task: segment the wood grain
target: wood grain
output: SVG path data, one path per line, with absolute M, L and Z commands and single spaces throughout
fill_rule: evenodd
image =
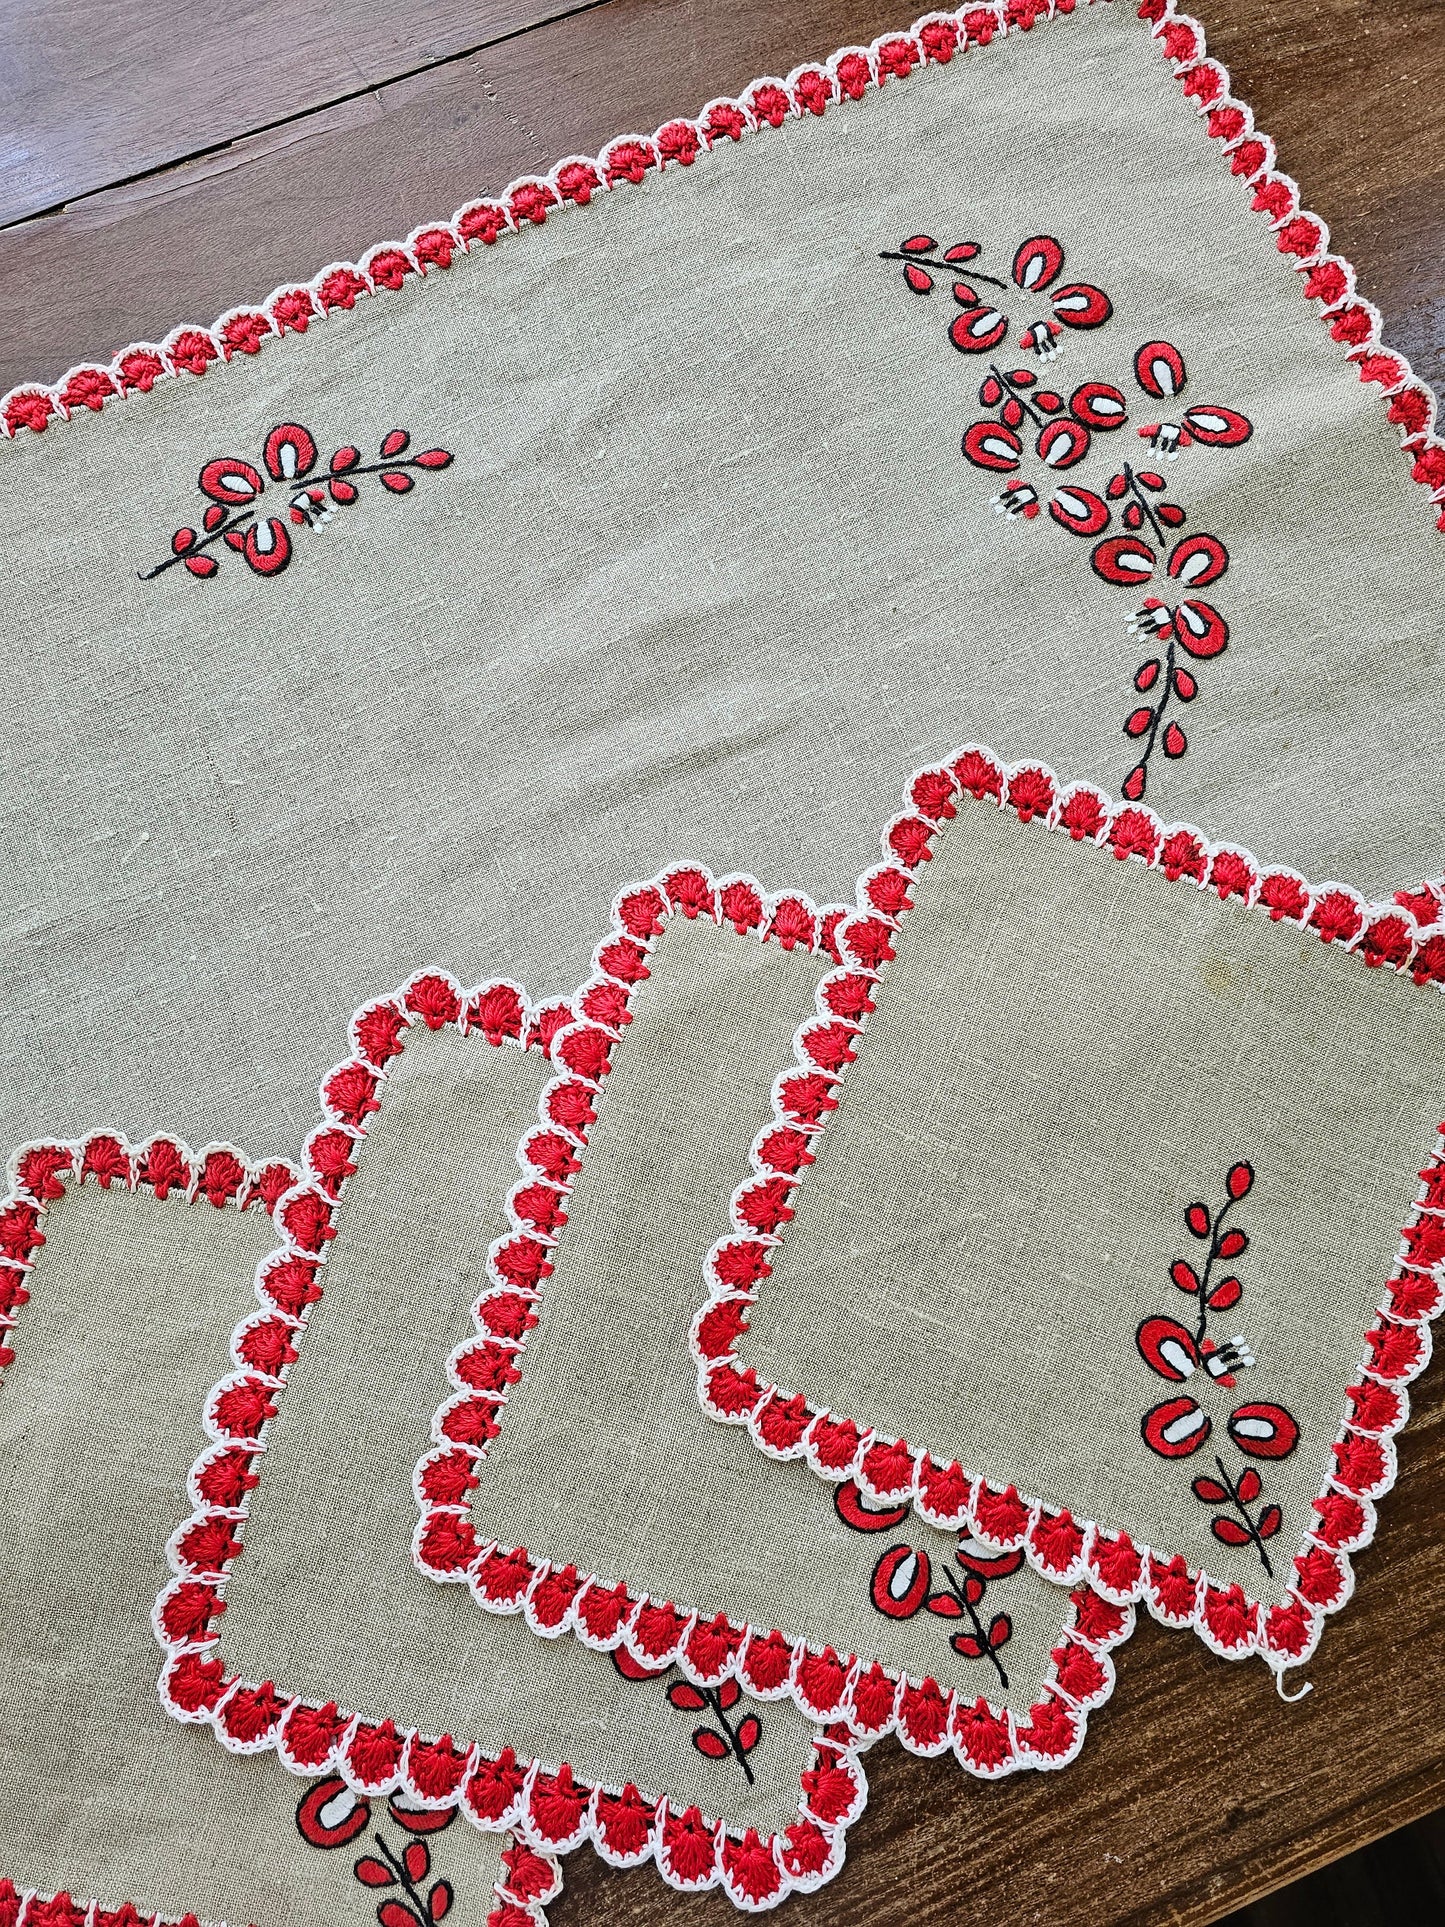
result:
M 561 155 L 695 109 L 710 96 L 903 22 L 908 0 L 801 0 L 786 12 L 761 0 L 613 0 L 416 74 L 420 53 L 470 44 L 558 6 L 502 0 L 478 13 L 450 0 L 411 0 L 390 10 L 298 0 L 265 9 L 180 8 L 198 39 L 184 56 L 123 25 L 113 0 L 87 0 L 66 16 L 68 40 L 41 46 L 54 21 L 9 0 L 11 126 L 67 184 L 115 182 L 56 214 L 0 232 L 0 389 L 218 312 L 437 216 Z M 1445 1377 L 1437 1367 L 1415 1389 L 1415 1418 L 1401 1440 L 1401 1484 L 1383 1505 L 1383 1543 L 1359 1558 L 1359 1591 L 1308 1669 L 1316 1690 L 1298 1707 L 1280 1706 L 1265 1668 L 1215 1660 L 1194 1637 L 1145 1625 L 1119 1656 L 1119 1688 L 1068 1773 L 980 1786 L 947 1762 L 918 1762 L 886 1744 L 869 1757 L 870 1807 L 851 1834 L 849 1866 L 821 1895 L 788 1904 L 795 1927 L 920 1927 L 966 1920 L 970 1927 L 1199 1927 L 1445 1802 Z M 1420 373 L 1445 388 L 1445 0 L 1196 0 L 1212 44 L 1346 255 Z M 722 1927 L 736 1917 L 718 1895 L 686 1900 L 666 1892 L 650 1869 L 617 1875 L 574 1854 L 553 1927 Z M 117 176 L 222 140 L 227 148 L 127 183 Z M 108 64 L 74 52 L 79 39 L 120 34 Z M 366 91 L 338 101 L 347 71 L 364 75 Z
M 0 128 L 0 226 L 276 123 L 457 56 L 598 0 L 387 0 L 258 0 L 219 7 L 210 0 L 172 0 L 163 10 L 118 8 L 112 0 L 75 0 L 63 10 L 23 0 L 0 0 Z

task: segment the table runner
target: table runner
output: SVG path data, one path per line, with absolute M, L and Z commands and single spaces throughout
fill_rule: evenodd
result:
M 1443 572 L 1428 499 L 1445 489 L 1432 397 L 1379 341 L 1379 323 L 1187 18 L 1151 3 L 1141 20 L 1103 6 L 1021 6 L 941 15 L 538 178 L 253 307 L 4 398 L 8 491 L 0 522 L 17 623 L 46 646 L 14 663 L 7 1142 L 114 1121 L 87 1181 L 158 1191 L 154 1128 L 291 1152 L 308 1126 L 307 1086 L 344 1009 L 438 954 L 553 985 L 576 978 L 618 879 L 662 869 L 685 842 L 722 879 L 744 865 L 826 900 L 856 871 L 901 772 L 972 732 L 1378 896 L 1442 867 L 1434 756 L 1420 729 Z M 893 1654 L 932 1626 L 932 1581 L 1028 1589 L 1034 1572 L 988 1573 L 1019 1535 L 959 1547 L 951 1518 L 946 1543 L 900 1522 L 871 1569 Z M 841 1489 L 836 1521 L 851 1533 L 896 1510 L 866 1475 Z M 110 1866 L 15 1865 L 18 1887 L 98 1889 Z M 215 1375 L 193 1355 L 158 1398 L 169 1429 Z M 767 1905 L 795 1878 L 775 1857 L 749 1890 L 735 1853 L 730 1897 Z M 570 1638 L 544 1649 L 515 1622 L 511 1649 L 573 1671 L 592 1659 Z M 1039 1609 L 1007 1612 L 1013 1653 L 1051 1651 Z M 415 1366 L 437 1371 L 458 1334 L 435 1329 Z M 1368 1530 L 1368 1499 L 1334 1526 L 1343 1546 Z M 206 1162 L 166 1137 L 194 1195 Z M 485 1889 L 480 1837 L 452 1826 Z M 844 1736 L 825 1739 L 816 1771 L 843 1763 Z M 394 1472 L 374 1508 L 399 1525 Z M 345 1174 L 308 1165 L 312 1197 Z M 1125 1623 L 1094 1621 L 1102 1649 Z
M 1120 791 L 1140 739 L 1123 737 L 1140 665 L 1162 652 L 1127 635 L 1127 620 L 1178 578 L 1117 586 L 1089 566 L 1096 539 L 989 509 L 1003 477 L 963 458 L 991 357 L 951 346 L 952 285 L 904 286 L 903 240 L 979 246 L 973 285 L 1010 318 L 1007 358 L 1065 397 L 1100 380 L 1126 398 L 1125 425 L 1057 479 L 1106 500 L 1112 471 L 1153 461 L 1135 432 L 1207 403 L 1249 420 L 1248 441 L 1157 457 L 1185 526 L 1226 546 L 1225 579 L 1185 586 L 1230 625 L 1224 653 L 1180 664 L 1201 686 L 1192 707 L 1170 699 L 1188 753 L 1151 756 L 1149 800 L 1302 870 L 1381 894 L 1443 867 L 1436 760 L 1417 722 L 1435 700 L 1432 636 L 1445 564 L 1430 499 L 1445 483 L 1429 390 L 1378 345 L 1378 323 L 1185 18 L 1100 3 L 1048 18 L 1028 3 L 1013 34 L 986 8 L 901 35 L 609 150 L 367 257 L 102 372 L 10 399 L 1 530 L 15 629 L 43 643 L 12 668 L 15 989 L 2 1139 L 105 1121 L 288 1149 L 307 1124 L 315 1042 L 367 996 L 438 957 L 548 987 L 577 981 L 615 888 L 674 859 L 678 812 L 691 819 L 690 852 L 722 875 L 743 864 L 830 901 L 848 892 L 905 772 L 974 736 Z M 1098 329 L 1062 328 L 1049 362 L 1017 342 L 1070 284 L 1100 288 L 1113 312 Z M 1176 402 L 1140 388 L 1135 353 L 1151 341 L 1177 348 L 1188 379 Z M 1020 245 L 1042 236 L 1059 242 L 1065 265 L 1036 295 L 1011 278 Z M 1024 480 L 1048 493 L 1032 430 Z M 107 1020 L 99 1039 L 73 1017 L 100 1002 Z M 828 813 L 792 807 L 827 790 Z

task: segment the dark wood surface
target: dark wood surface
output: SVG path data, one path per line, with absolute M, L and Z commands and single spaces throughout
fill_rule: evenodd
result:
M 0 0 L 0 269 L 0 390 L 220 311 L 440 215 L 570 151 L 593 151 L 614 133 L 651 128 L 749 80 L 908 22 L 908 0 L 593 0 L 404 1 L 294 0 L 220 8 L 194 1 L 139 15 L 102 0 L 67 6 Z M 870 1806 L 850 1835 L 849 1866 L 821 1895 L 788 1903 L 796 1927 L 896 1927 L 965 1921 L 972 1927 L 1202 1927 L 1445 1803 L 1445 1373 L 1436 1368 L 1415 1387 L 1415 1416 L 1401 1442 L 1399 1488 L 1383 1503 L 1383 1543 L 1358 1559 L 1359 1591 L 1307 1670 L 1316 1690 L 1298 1707 L 1281 1706 L 1265 1668 L 1215 1660 L 1196 1639 L 1145 1624 L 1119 1656 L 1116 1697 L 1092 1722 L 1085 1754 L 1067 1773 L 981 1786 L 947 1762 L 918 1762 L 887 1743 L 869 1756 Z M 1387 337 L 1439 389 L 1445 382 L 1445 0 L 1196 0 L 1212 44 L 1317 211 L 1387 317 Z M 553 1927 L 673 1927 L 732 1919 L 725 1900 L 671 1896 L 650 1869 L 616 1875 L 585 1853 L 571 1856 Z M 1305 1918 L 1335 1927 L 1324 1899 L 1290 1915 L 1281 1900 L 1250 1911 L 1254 1927 Z M 1363 1902 L 1339 1927 L 1374 1922 Z

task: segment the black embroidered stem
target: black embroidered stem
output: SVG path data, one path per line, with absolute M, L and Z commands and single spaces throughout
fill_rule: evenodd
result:
M 756 1780 L 736 1732 L 730 1724 L 721 1703 L 720 1693 L 715 1689 L 702 1689 L 706 1700 L 726 1736 L 729 1746 L 749 1785 L 753 1785 Z
M 218 525 L 215 530 L 195 542 L 186 550 L 172 554 L 150 571 L 137 572 L 138 578 L 143 581 L 152 580 L 165 570 L 200 553 L 225 537 L 230 531 L 242 529 L 256 520 L 257 511 L 248 507 L 239 515 Z
M 1222 1459 L 1216 1454 L 1215 1463 L 1231 1504 L 1242 1520 L 1243 1526 L 1261 1561 L 1267 1575 L 1272 1579 L 1274 1575 L 1271 1563 L 1255 1520 L 1225 1468 Z
M 942 275 L 965 281 L 981 281 L 1006 290 L 1009 285 L 1005 280 L 974 269 L 971 262 L 951 262 L 925 254 L 911 254 L 898 251 L 880 251 L 879 259 L 899 261 L 935 271 Z
M 1125 461 L 1122 471 L 1128 485 L 1128 491 L 1150 524 L 1158 541 L 1163 545 L 1167 545 L 1170 539 L 1166 531 L 1159 521 L 1144 493 L 1140 490 L 1132 465 Z
M 968 1597 L 966 1590 L 960 1590 L 951 1572 L 945 1570 L 943 1574 L 944 1582 L 951 1594 L 965 1610 L 981 1648 L 996 1670 L 1003 1690 L 1007 1692 L 1009 1684 L 1008 1677 L 981 1621 L 976 1607 Z
M 1176 646 L 1172 625 L 1174 611 L 1170 610 L 1171 628 L 1162 673 L 1163 691 L 1155 708 L 1144 747 L 1135 768 L 1147 770 L 1164 717 L 1175 688 Z M 1203 1315 L 1197 1336 L 1201 1343 L 1204 1333 Z
M 384 1864 L 389 1867 L 396 1879 L 415 1906 L 420 1922 L 426 1922 L 431 1918 L 430 1909 L 427 1901 L 414 1884 L 402 1860 L 395 1855 L 381 1833 L 377 1832 L 374 1837 Z
M 989 363 L 989 370 L 1010 397 L 1015 400 L 1040 428 L 1046 427 L 1051 418 L 1038 408 L 1030 399 L 1026 390 L 1022 389 L 994 363 Z
M 356 477 L 393 472 L 403 469 L 423 470 L 426 466 L 413 458 L 400 457 L 340 470 L 331 467 L 324 473 L 299 483 L 286 505 L 301 515 L 308 526 L 314 527 L 317 506 L 312 493 L 326 491 L 334 481 L 351 482 Z M 333 505 L 343 507 L 355 505 L 347 501 L 335 502 L 333 497 Z
M 1224 1222 L 1237 1200 L 1229 1196 L 1215 1218 L 1209 1251 L 1202 1273 L 1199 1295 L 1200 1307 L 1195 1335 L 1197 1343 L 1202 1347 L 1206 1334 L 1208 1315 L 1208 1295 L 1212 1270 L 1222 1244 Z M 1168 672 L 1172 681 L 1174 643 L 1172 637 L 1169 646 Z M 1161 701 L 1158 714 L 1162 718 L 1168 690 Z M 1153 733 L 1151 729 L 1150 744 L 1152 749 Z

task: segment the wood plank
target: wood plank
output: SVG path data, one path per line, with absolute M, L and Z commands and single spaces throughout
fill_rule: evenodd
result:
M 1445 1380 L 1438 1368 L 1415 1388 L 1415 1418 L 1401 1441 L 1401 1485 L 1383 1504 L 1384 1543 L 1359 1558 L 1360 1590 L 1308 1670 L 1316 1691 L 1298 1707 L 1281 1707 L 1263 1667 L 1217 1661 L 1192 1637 L 1145 1625 L 1120 1656 L 1117 1695 L 1093 1721 L 1084 1755 L 1067 1773 L 981 1787 L 947 1763 L 911 1760 L 890 1743 L 870 1756 L 871 1805 L 850 1836 L 850 1865 L 822 1895 L 789 1903 L 790 1920 L 850 1927 L 1029 1921 L 1037 1927 L 1199 1927 L 1445 1802 Z M 607 5 L 251 136 L 183 167 L 98 193 L 62 213 L 0 234 L 0 388 L 219 311 L 430 219 L 560 155 L 695 109 L 709 96 L 901 23 L 908 0 L 802 0 L 786 13 L 756 0 L 609 0 Z M 1215 50 L 1280 146 L 1280 156 L 1386 313 L 1388 337 L 1445 387 L 1445 142 L 1421 134 L 1445 97 L 1445 50 L 1437 0 L 1195 0 Z M 650 1869 L 623 1875 L 573 1855 L 553 1926 L 667 1927 L 732 1918 L 717 1896 L 688 1900 L 665 1892 Z M 451 0 L 410 0 L 397 35 L 429 47 L 452 16 Z M 278 99 L 291 49 L 270 29 L 256 58 L 255 101 Z M 230 120 L 195 121 L 206 145 Z M 87 20 L 108 21 L 108 0 L 88 0 Z
M 209 324 L 220 312 L 406 232 L 569 152 L 594 151 L 617 132 L 648 130 L 752 79 L 897 26 L 908 0 L 802 0 L 785 14 L 755 3 L 719 9 L 702 0 L 610 0 L 604 5 L 242 141 L 187 165 L 93 195 L 59 214 L 0 231 L 0 393 L 17 381 L 51 379 L 78 360 L 107 359 L 117 348 L 183 323 Z M 1282 163 L 1304 179 L 1307 203 L 1331 221 L 1337 245 L 1358 265 L 1363 289 L 1385 308 L 1390 339 L 1445 391 L 1445 143 L 1419 138 L 1419 120 L 1399 105 L 1445 94 L 1445 37 L 1427 30 L 1438 0 L 1201 0 L 1208 34 L 1265 127 L 1280 139 Z
M 0 127 L 0 226 L 253 132 L 453 58 L 596 0 L 387 0 L 277 0 L 249 9 L 216 6 L 208 0 L 174 0 L 162 12 L 118 9 L 112 0 L 74 0 L 64 9 L 36 6 L 32 0 L 0 0 Z

